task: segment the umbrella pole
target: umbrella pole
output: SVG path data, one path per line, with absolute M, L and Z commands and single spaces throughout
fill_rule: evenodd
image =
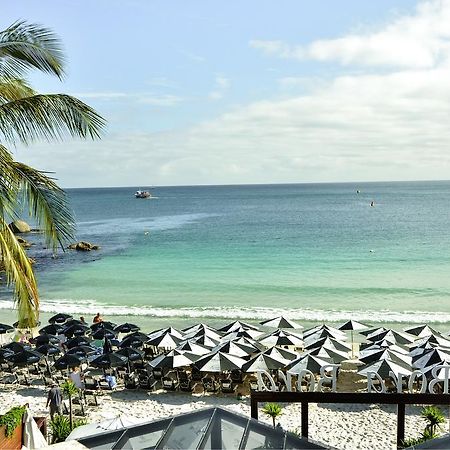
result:
M 351 335 L 352 349 L 351 356 L 353 360 L 354 357 L 354 349 L 353 334 L 353 330 L 351 330 Z

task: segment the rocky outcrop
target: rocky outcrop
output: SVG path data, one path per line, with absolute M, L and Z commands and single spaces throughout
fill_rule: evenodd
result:
M 84 251 L 99 250 L 100 246 L 83 241 L 79 241 L 81 242 L 74 243 L 69 245 L 68 247 L 69 249 L 73 249 L 79 251 Z
M 10 223 L 9 226 L 13 233 L 27 233 L 31 232 L 31 227 L 25 221 L 19 220 L 17 220 Z

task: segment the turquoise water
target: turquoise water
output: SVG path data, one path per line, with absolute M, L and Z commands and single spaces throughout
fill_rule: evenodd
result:
M 33 250 L 38 260 L 36 267 L 39 279 L 43 310 L 49 311 L 61 310 L 87 314 L 99 309 L 105 314 L 201 319 L 234 317 L 261 319 L 282 312 L 297 320 L 340 321 L 351 317 L 372 322 L 450 322 L 450 182 L 417 182 L 413 183 L 379 183 L 190 187 L 164 187 L 152 189 L 156 199 L 133 199 L 134 188 L 68 190 L 79 226 L 77 238 L 100 244 L 101 251 L 85 254 L 66 252 L 53 260 L 38 241 Z M 2 308 L 11 307 L 7 297 L 3 294 Z

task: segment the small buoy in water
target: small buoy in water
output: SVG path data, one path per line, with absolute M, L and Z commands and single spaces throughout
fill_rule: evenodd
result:
M 148 235 L 149 233 L 150 232 L 146 231 L 145 230 L 144 235 Z
M 375 251 L 372 249 L 370 249 L 369 252 L 372 253 Z
M 357 190 L 356 193 L 359 194 L 360 192 L 360 190 Z
M 370 206 L 373 207 L 374 207 L 375 203 L 374 205 L 374 201 L 371 201 Z

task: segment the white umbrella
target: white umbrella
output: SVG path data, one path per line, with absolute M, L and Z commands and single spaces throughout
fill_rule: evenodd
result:
M 274 346 L 264 351 L 264 354 L 266 354 L 275 358 L 288 359 L 286 360 L 292 361 L 296 359 L 300 356 L 299 353 L 286 349 Z
M 192 364 L 196 357 L 192 358 L 191 355 L 193 354 L 187 354 L 185 352 L 173 350 L 165 355 L 160 355 L 154 359 L 149 363 L 151 367 L 170 368 L 174 368 L 188 366 Z
M 245 358 L 249 356 L 253 351 L 248 351 L 241 347 L 240 345 L 236 344 L 232 341 L 228 341 L 218 345 L 211 350 L 212 352 L 216 352 L 220 351 L 220 352 L 229 354 L 243 358 Z
M 284 368 L 291 361 L 281 358 L 276 358 L 263 353 L 261 353 L 247 362 L 241 367 L 244 372 L 256 372 L 265 370 L 266 371 L 274 370 Z
M 387 330 L 376 334 L 372 334 L 367 337 L 368 340 L 374 342 L 382 340 L 386 340 L 391 342 L 395 344 L 411 344 L 415 339 L 405 333 L 398 332 L 393 330 Z
M 333 338 L 329 337 L 324 337 L 317 340 L 311 340 L 309 337 L 305 342 L 305 347 L 308 351 L 318 347 L 324 347 L 340 351 L 347 352 L 351 351 L 351 345 L 345 342 L 339 341 Z
M 176 336 L 169 333 L 164 333 L 166 334 L 163 334 L 153 338 L 146 341 L 146 344 L 151 345 L 158 348 L 162 348 L 173 349 L 177 347 L 180 344 L 181 340 L 180 338 Z
M 142 422 L 143 421 L 132 417 L 123 416 L 119 416 L 112 419 L 108 419 L 97 423 L 92 423 L 85 425 L 80 426 L 74 429 L 67 438 L 66 440 L 73 440 L 101 433 L 105 431 L 109 431 L 122 429 L 127 428 Z
M 391 371 L 397 376 L 400 374 L 408 376 L 412 373 L 410 369 L 403 366 L 392 361 L 388 359 L 382 359 L 364 367 L 364 368 L 357 372 L 362 375 L 366 375 L 370 372 L 376 373 L 383 379 L 389 378 L 389 372 Z
M 303 341 L 298 335 L 281 330 L 277 330 L 259 340 L 260 343 L 266 346 L 288 346 L 303 347 Z
M 437 331 L 430 327 L 426 324 L 422 324 L 422 325 L 415 326 L 404 329 L 404 332 L 415 336 L 420 338 L 436 334 L 440 334 Z
M 350 331 L 351 333 L 352 354 L 352 359 L 354 355 L 354 340 L 353 331 L 363 330 L 368 328 L 368 326 L 362 323 L 353 320 L 349 320 L 343 324 L 339 327 L 339 330 L 346 331 Z
M 177 350 L 186 351 L 199 356 L 206 354 L 210 352 L 210 349 L 204 346 L 194 342 L 188 340 L 181 343 L 180 344 L 176 349 Z
M 279 316 L 274 318 L 262 321 L 260 324 L 267 327 L 278 328 L 287 328 L 300 329 L 304 327 L 282 316 Z
M 332 337 L 339 340 L 346 340 L 346 336 L 344 332 L 334 327 L 325 324 L 316 326 L 304 331 L 303 334 L 304 340 L 310 337 L 315 336 L 319 338 L 329 336 L 327 337 Z
M 230 371 L 236 369 L 240 369 L 246 361 L 239 357 L 224 353 L 220 352 L 206 354 L 196 361 L 195 365 L 200 371 L 207 372 L 219 372 Z
M 34 449 L 47 448 L 48 446 L 47 440 L 39 429 L 28 408 L 26 409 L 23 420 L 23 437 L 24 441 L 23 444 L 26 448 L 30 449 Z
M 218 331 L 226 332 L 227 333 L 234 332 L 238 330 L 258 330 L 258 327 L 247 323 L 243 322 L 237 320 L 228 324 L 223 327 L 218 329 Z
M 291 374 L 298 374 L 304 370 L 308 370 L 314 373 L 320 373 L 320 369 L 324 366 L 329 365 L 333 361 L 314 356 L 309 354 L 306 354 L 301 356 L 297 359 L 291 362 L 286 367 L 287 372 Z

